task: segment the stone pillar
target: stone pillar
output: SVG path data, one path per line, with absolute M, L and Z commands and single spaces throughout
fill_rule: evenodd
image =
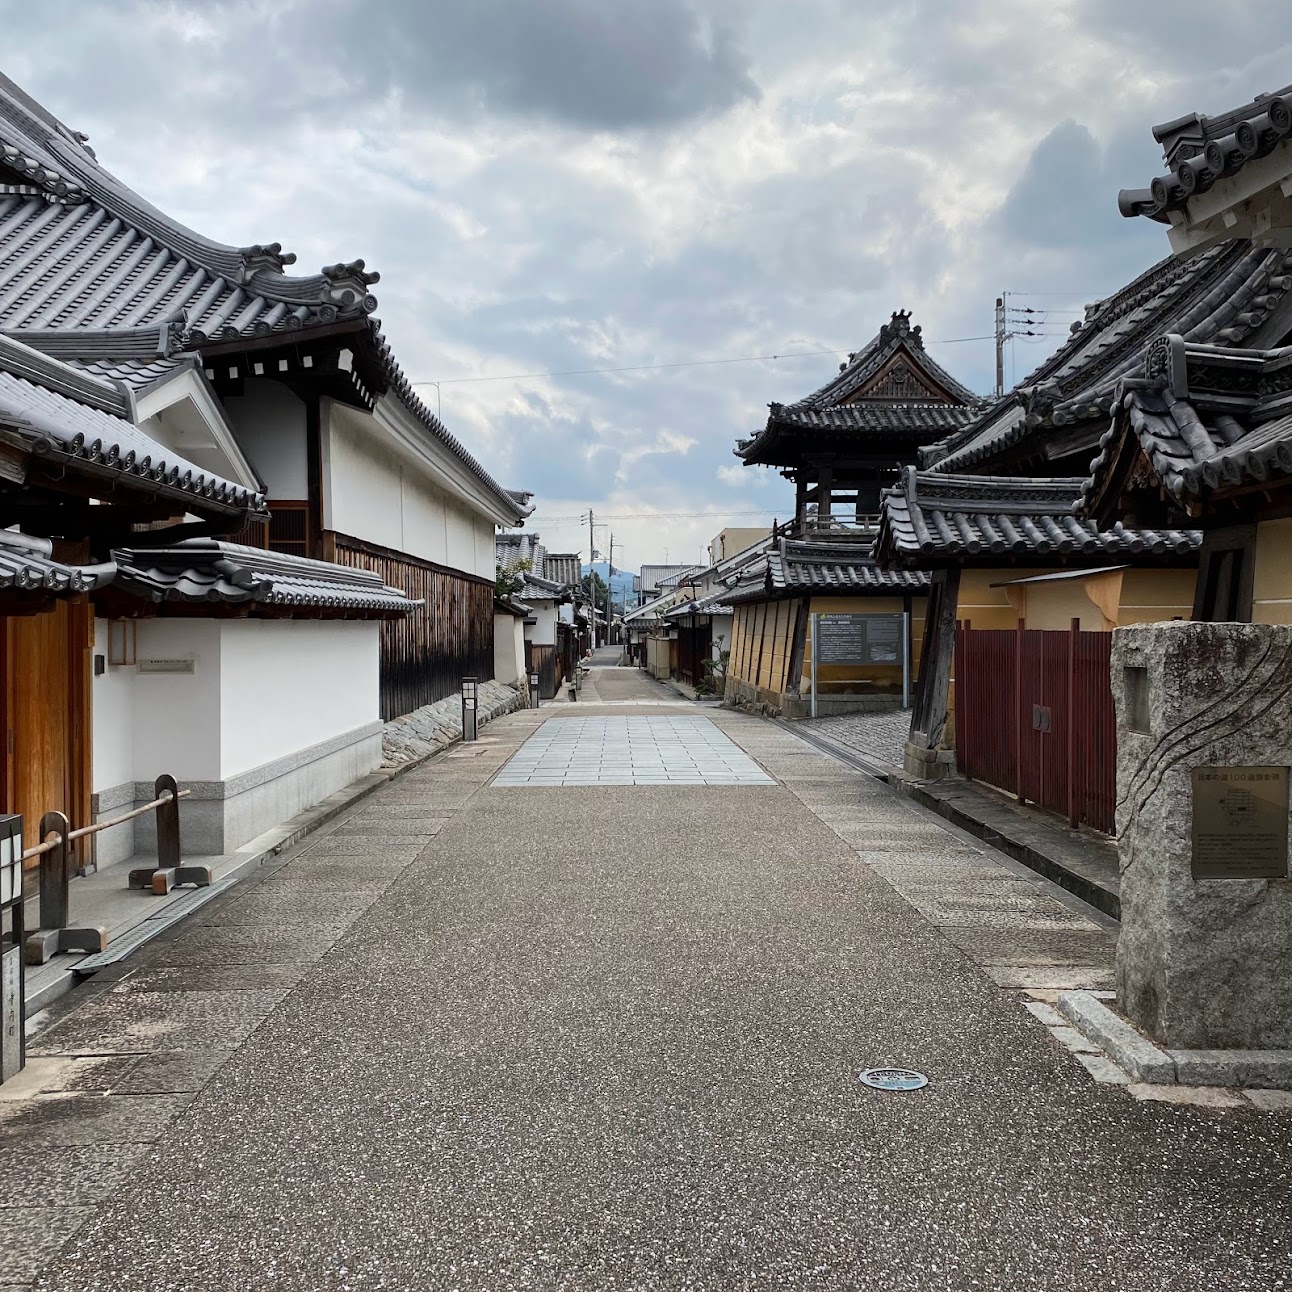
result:
M 1292 765 L 1292 626 L 1188 622 L 1170 622 L 1118 629 L 1113 637 L 1112 680 L 1118 723 L 1117 827 L 1120 852 L 1122 924 L 1117 953 L 1117 997 L 1120 1010 L 1161 1045 L 1173 1049 L 1292 1048 L 1292 879 L 1288 878 L 1286 803 L 1254 805 L 1248 782 L 1268 798 L 1284 793 L 1278 770 Z M 1195 768 L 1254 769 L 1250 775 L 1200 773 L 1198 827 L 1203 835 L 1194 856 Z M 1281 869 L 1281 878 L 1197 877 L 1198 868 L 1208 874 Z M 1262 834 L 1253 833 L 1254 812 L 1259 810 Z

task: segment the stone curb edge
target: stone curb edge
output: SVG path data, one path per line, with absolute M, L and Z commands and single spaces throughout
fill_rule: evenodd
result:
M 1292 1050 L 1163 1050 L 1149 1040 L 1105 1002 L 1084 991 L 1061 992 L 1056 1002 L 1059 1013 L 1090 1041 L 1098 1046 L 1135 1081 L 1148 1084 L 1260 1089 L 1292 1090 Z

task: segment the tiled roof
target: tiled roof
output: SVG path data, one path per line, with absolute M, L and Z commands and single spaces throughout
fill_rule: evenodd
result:
M 1166 332 L 1179 332 L 1191 341 L 1236 347 L 1249 337 L 1262 335 L 1263 324 L 1282 330 L 1280 308 L 1292 292 L 1292 252 L 1275 249 L 1254 249 L 1249 242 L 1235 241 L 1213 247 L 1188 260 L 1170 258 L 1159 263 L 1110 298 L 1088 307 L 1085 322 L 1058 351 L 962 432 L 922 451 L 923 465 L 952 473 L 974 467 L 1028 441 L 1043 457 L 1057 430 L 1070 437 L 1085 431 L 1091 455 L 1111 413 L 1118 381 L 1141 370 L 1147 348 Z
M 732 614 L 733 608 L 730 601 L 730 591 L 724 588 L 692 600 L 682 601 L 664 613 L 666 619 L 684 618 L 691 614 L 715 616 Z
M 568 590 L 564 585 L 531 572 L 524 572 L 524 581 L 517 595 L 522 600 L 526 602 L 545 600 L 561 601 L 568 598 Z
M 884 494 L 876 552 L 883 563 L 910 567 L 931 566 L 948 562 L 990 564 L 1018 560 L 1061 564 L 1088 559 L 1106 565 L 1108 558 L 1189 558 L 1201 544 L 1201 534 L 1185 530 L 1127 529 L 1119 524 L 1106 532 L 1071 514 L 1083 483 L 1077 479 L 1037 479 L 958 475 L 906 468 L 897 485 Z
M 111 563 L 88 567 L 70 565 L 53 559 L 51 540 L 32 537 L 0 529 L 0 590 L 6 593 L 69 596 L 91 591 L 110 583 L 115 576 L 115 566 Z M 0 594 L 0 613 L 6 599 Z
M 549 552 L 545 554 L 542 573 L 545 578 L 559 584 L 572 587 L 580 582 L 582 575 L 582 567 L 580 557 L 576 554 L 565 553 L 557 554 Z
M 1118 197 L 1121 213 L 1128 217 L 1144 216 L 1168 223 L 1169 212 L 1183 210 L 1190 200 L 1208 192 L 1217 181 L 1236 175 L 1251 163 L 1268 155 L 1292 134 L 1292 85 L 1272 94 L 1258 95 L 1253 101 L 1211 118 L 1196 112 L 1153 128 L 1153 136 L 1162 147 L 1167 173 L 1153 180 L 1147 188 L 1122 190 Z
M 873 543 L 847 544 L 838 542 L 818 544 L 783 539 L 768 557 L 769 586 L 776 591 L 822 591 L 870 594 L 898 593 L 924 590 L 929 583 L 924 573 L 884 568 L 875 562 Z
M 773 415 L 783 426 L 828 431 L 906 430 L 916 433 L 945 433 L 961 428 L 976 415 L 976 408 L 950 404 L 915 404 L 881 405 L 854 403 L 824 409 L 801 405 L 772 405 Z
M 201 469 L 142 432 L 130 420 L 130 402 L 124 392 L 106 381 L 53 359 L 11 339 L 0 336 L 0 426 L 36 456 L 112 475 L 145 491 L 174 493 L 195 510 L 203 510 L 203 504 L 221 511 L 263 509 L 264 495 Z
M 1202 515 L 1207 495 L 1255 483 L 1287 482 L 1292 475 L 1292 348 L 1267 351 L 1237 350 L 1190 344 L 1175 336 L 1165 338 L 1145 356 L 1144 376 L 1122 383 L 1115 415 L 1081 491 L 1080 510 L 1104 522 L 1116 514 L 1130 468 L 1142 457 L 1160 494 L 1182 513 Z
M 361 259 L 327 266 L 314 276 L 290 277 L 283 271 L 296 260 L 277 243 L 236 248 L 204 238 L 153 207 L 99 165 L 84 136 L 69 130 L 6 78 L 0 77 L 0 333 L 41 333 L 66 350 L 59 357 L 91 361 L 105 356 L 111 333 L 123 333 L 134 343 L 142 332 L 154 359 L 181 350 L 199 350 L 209 344 L 291 337 L 306 328 L 350 322 L 371 335 L 385 382 L 436 440 L 441 441 L 519 521 L 532 510 L 495 481 L 417 395 L 372 316 L 379 302 L 369 289 L 379 280 Z M 34 184 L 4 187 L 4 166 L 34 178 Z
M 383 584 L 377 574 L 363 569 L 313 560 L 217 540 L 197 538 L 165 548 L 132 548 L 113 551 L 118 570 L 116 588 L 155 602 L 218 603 L 253 603 L 258 605 L 307 608 L 344 613 L 389 616 L 407 614 L 423 603 Z
M 898 311 L 864 348 L 850 355 L 838 375 L 815 392 L 791 404 L 772 403 L 766 426 L 755 436 L 738 441 L 734 453 L 748 464 L 781 464 L 777 446 L 785 436 L 804 431 L 853 437 L 894 435 L 923 442 L 965 425 L 980 404 L 979 398 L 953 378 L 925 352 L 920 326 L 911 327 L 908 311 Z

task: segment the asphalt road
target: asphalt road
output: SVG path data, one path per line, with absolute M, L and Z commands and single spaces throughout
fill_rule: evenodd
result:
M 846 771 L 765 722 L 708 712 L 777 779 L 776 785 L 493 788 L 489 782 L 538 722 L 575 716 L 552 707 L 493 723 L 475 750 L 459 749 L 397 782 L 261 882 L 239 887 L 95 988 L 33 1047 L 50 1074 L 47 1093 L 0 1116 L 0 1218 L 11 1281 L 48 1290 L 459 1289 L 1272 1289 L 1292 1286 L 1292 1116 L 1136 1102 L 1123 1087 L 1098 1083 L 992 975 L 993 966 L 1105 963 L 1111 933 L 915 811 L 880 784 Z M 927 1089 L 898 1095 L 863 1087 L 860 1070 L 894 1063 L 926 1072 Z

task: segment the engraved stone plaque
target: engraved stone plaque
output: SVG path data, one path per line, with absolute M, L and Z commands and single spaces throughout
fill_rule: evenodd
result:
M 0 1082 L 9 1080 L 20 1070 L 22 1053 L 21 980 L 22 970 L 22 947 L 13 946 L 4 948 L 0 955 L 0 1029 L 4 1030 L 0 1038 Z
M 1199 767 L 1192 769 L 1192 875 L 1194 879 L 1252 879 L 1287 878 L 1289 873 L 1288 832 L 1288 768 L 1283 766 L 1257 766 L 1253 767 Z

